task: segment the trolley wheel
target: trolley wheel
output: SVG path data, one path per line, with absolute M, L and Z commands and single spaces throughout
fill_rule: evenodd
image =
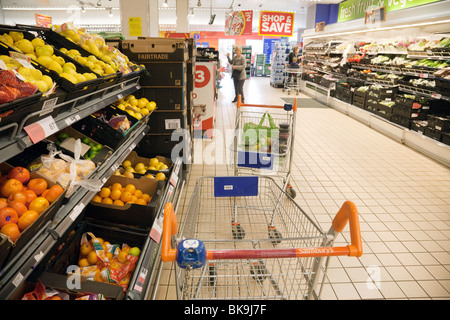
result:
M 296 193 L 294 189 L 293 190 L 292 186 L 288 185 L 286 189 L 286 191 L 291 197 L 292 198 L 294 199 L 296 197 Z
M 271 241 L 273 245 L 275 245 L 281 243 L 281 239 L 283 238 L 281 232 L 280 232 L 273 226 L 268 226 L 268 235 L 270 239 L 274 239 Z
M 268 276 L 268 271 L 263 261 L 262 260 L 258 260 L 251 263 L 250 268 L 250 272 L 255 281 L 259 282 L 263 282 Z
M 216 269 L 214 263 L 210 263 L 209 266 L 209 284 L 211 287 L 215 287 L 217 280 L 217 274 Z
M 233 238 L 236 239 L 244 239 L 245 235 L 245 231 L 241 225 L 237 222 L 232 222 L 232 230 Z

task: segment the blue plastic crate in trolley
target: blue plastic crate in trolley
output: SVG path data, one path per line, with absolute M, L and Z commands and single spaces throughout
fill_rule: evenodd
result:
M 272 170 L 274 162 L 274 155 L 269 153 L 265 153 L 248 151 L 238 151 L 238 161 L 237 166 L 242 167 L 258 169 L 263 169 Z

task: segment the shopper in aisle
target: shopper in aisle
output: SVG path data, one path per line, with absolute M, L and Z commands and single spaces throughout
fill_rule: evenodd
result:
M 232 76 L 234 84 L 235 92 L 235 99 L 231 102 L 237 102 L 239 94 L 241 95 L 242 102 L 244 102 L 244 95 L 243 88 L 246 77 L 246 71 L 245 73 L 246 63 L 246 58 L 242 54 L 242 49 L 239 47 L 235 47 L 235 54 L 231 60 L 229 52 L 227 54 L 227 58 L 232 67 Z
M 290 53 L 289 52 L 288 61 L 289 66 L 292 62 L 294 57 L 296 57 L 298 60 L 299 52 L 299 48 L 300 47 L 296 46 L 292 49 L 294 50 Z

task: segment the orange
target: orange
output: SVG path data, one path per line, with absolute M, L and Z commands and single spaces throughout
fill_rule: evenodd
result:
M 100 269 L 98 269 L 95 271 L 94 280 L 94 281 L 99 282 L 103 282 L 103 278 L 102 278 Z
M 132 204 L 135 203 L 133 200 L 131 200 L 125 203 L 129 204 L 128 203 Z
M 81 247 L 80 250 L 81 255 L 86 256 L 92 251 L 94 250 L 94 248 L 92 244 L 89 242 L 84 243 Z
M 121 193 L 122 192 L 116 189 L 113 189 L 111 192 L 110 197 L 112 200 L 116 200 L 120 199 Z
M 90 264 L 91 265 L 95 265 L 97 263 L 98 259 L 97 260 L 97 255 L 96 251 L 92 251 L 88 253 L 87 259 Z
M 136 190 L 134 193 L 134 194 L 137 198 L 141 198 L 141 197 L 143 193 L 141 190 L 137 189 Z
M 116 270 L 120 269 L 121 265 L 117 262 L 111 262 L 110 267 L 112 270 Z
M 44 212 L 50 205 L 49 201 L 46 198 L 42 197 L 38 197 L 32 201 L 29 206 L 29 210 L 34 210 L 38 212 L 40 214 Z
M 130 191 L 126 191 L 122 192 L 120 199 L 121 200 L 124 202 L 127 202 L 131 200 L 132 194 L 131 195 Z
M 81 267 L 86 267 L 90 265 L 88 261 L 88 259 L 84 258 L 82 259 L 80 259 L 78 263 L 78 266 Z
M 0 209 L 4 208 L 8 206 L 8 200 L 5 198 L 0 198 Z
M 124 202 L 122 200 L 118 199 L 114 201 L 113 204 L 116 205 L 120 206 L 124 206 Z
M 13 201 L 18 201 L 24 204 L 26 204 L 27 197 L 25 193 L 23 191 L 21 192 L 15 192 L 11 194 L 8 198 L 8 203 L 12 202 Z
M 106 256 L 108 260 L 111 260 L 113 258 L 113 254 L 110 252 L 106 252 Z
M 64 191 L 64 190 L 61 186 L 57 185 L 52 185 L 48 190 L 45 196 L 44 197 L 51 203 L 55 202 Z
M 137 199 L 135 202 L 135 204 L 142 205 L 147 205 L 147 203 L 144 199 L 140 198 L 141 199 Z
M 127 275 L 118 282 L 118 285 L 125 286 L 127 286 L 129 283 L 130 279 L 131 278 Z
M 13 208 L 17 213 L 20 218 L 28 209 L 25 204 L 19 201 L 15 200 L 9 202 L 9 207 Z
M 148 204 L 151 200 L 151 196 L 148 194 L 142 194 L 141 199 L 145 200 Z
M 131 192 L 129 193 L 134 194 L 136 190 L 136 187 L 132 184 L 128 184 L 125 188 L 125 190 Z
M 103 198 L 101 202 L 105 204 L 113 204 L 113 200 L 110 198 Z
M 127 260 L 127 254 L 128 256 L 127 252 L 123 251 L 122 251 L 118 254 L 117 259 L 120 263 L 125 263 Z
M 102 202 L 102 197 L 98 195 L 95 195 L 92 200 L 92 201 L 97 202 Z
M 18 224 L 18 226 L 20 231 L 24 231 L 27 228 L 39 217 L 39 213 L 33 210 L 29 210 L 25 212 L 19 217 Z
M 102 198 L 106 198 L 110 196 L 111 190 L 109 188 L 103 187 L 100 192 L 99 195 Z
M 23 191 L 26 197 L 26 205 L 28 206 L 32 201 L 33 200 L 36 198 L 37 198 L 37 196 L 34 191 L 30 190 L 27 190 Z
M 124 246 L 121 250 L 121 252 L 126 252 L 128 254 L 130 249 L 132 248 L 128 246 Z
M 2 233 L 9 237 L 12 242 L 15 242 L 20 236 L 20 231 L 18 225 L 15 223 L 9 223 L 5 225 L 0 229 L 0 233 Z
M 133 194 L 130 200 L 134 203 L 137 199 L 138 198 L 134 195 Z
M 115 183 L 111 186 L 111 190 L 120 190 L 121 192 L 122 188 L 122 185 L 119 183 Z

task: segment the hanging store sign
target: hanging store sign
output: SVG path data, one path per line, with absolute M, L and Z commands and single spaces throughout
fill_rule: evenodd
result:
M 342 22 L 361 18 L 365 18 L 366 11 L 376 8 L 380 8 L 384 7 L 386 8 L 385 12 L 389 12 L 418 6 L 435 2 L 442 1 L 440 0 L 347 0 L 339 4 L 338 22 Z
M 39 14 L 35 13 L 35 16 L 36 26 L 50 28 L 52 25 L 52 17 L 50 16 Z
M 293 36 L 294 14 L 293 12 L 262 11 L 260 11 L 259 28 L 258 35 L 269 36 L 276 36 L 291 37 Z
M 244 11 L 235 11 L 230 14 L 225 12 L 225 35 L 229 36 L 244 35 L 252 35 L 253 11 L 251 10 Z

